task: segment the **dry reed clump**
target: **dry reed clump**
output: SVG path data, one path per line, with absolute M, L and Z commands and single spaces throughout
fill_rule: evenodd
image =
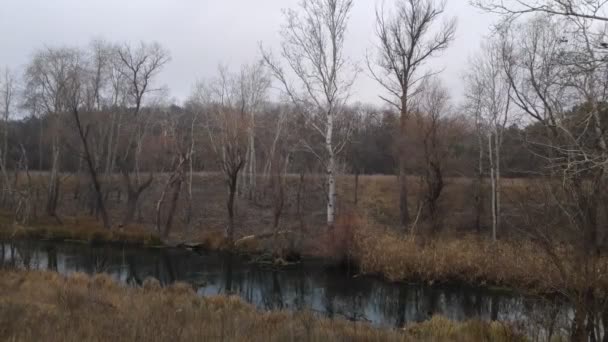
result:
M 149 292 L 156 291 L 161 289 L 161 285 L 159 281 L 157 279 L 150 277 L 148 277 L 143 281 L 142 286 L 144 292 Z
M 471 321 L 463 323 L 456 323 L 440 316 L 434 316 L 431 320 L 413 325 L 405 328 L 405 331 L 411 336 L 421 340 L 428 340 L 471 341 L 486 341 L 499 342 L 522 341 L 526 340 L 523 336 L 515 332 L 513 328 L 506 324 L 499 322 L 491 322 Z
M 315 244 L 312 246 L 314 255 L 319 256 L 340 264 L 346 265 L 351 263 L 353 256 L 355 244 L 355 231 L 360 224 L 358 216 L 352 215 L 342 215 L 338 217 L 332 228 L 323 233 L 315 240 Z
M 429 242 L 414 239 L 410 237 L 368 226 L 358 226 L 356 232 L 354 255 L 363 273 L 381 275 L 392 281 L 413 280 L 431 282 L 462 282 L 476 285 L 487 284 L 551 292 L 565 287 L 558 269 L 548 256 L 531 243 L 522 241 L 513 242 L 501 241 L 495 243 L 478 237 L 466 236 L 457 238 L 439 237 Z
M 476 341 L 470 337 L 494 341 L 521 341 L 516 334 L 509 335 L 495 324 L 469 323 L 460 324 L 436 318 L 432 324 L 424 324 L 411 326 L 404 330 L 380 330 L 365 324 L 320 318 L 311 313 L 259 312 L 236 297 L 224 297 L 202 298 L 180 285 L 162 289 L 129 288 L 109 283 L 109 278 L 88 278 L 80 273 L 68 278 L 44 272 L 5 271 L 0 274 L 0 329 L 0 340 L 21 341 L 242 341 L 451 341 Z

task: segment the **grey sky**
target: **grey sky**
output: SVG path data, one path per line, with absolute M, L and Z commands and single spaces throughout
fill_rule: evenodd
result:
M 236 69 L 240 64 L 254 61 L 258 54 L 258 42 L 263 42 L 265 46 L 277 48 L 279 41 L 279 30 L 283 21 L 281 9 L 295 6 L 299 0 L 88 0 L 1 0 L 0 13 L 0 65 L 20 70 L 35 50 L 45 45 L 85 45 L 93 38 L 103 38 L 109 41 L 157 41 L 171 51 L 172 60 L 160 77 L 159 82 L 170 87 L 171 95 L 181 100 L 187 97 L 194 82 L 199 78 L 213 76 L 220 62 Z M 440 58 L 433 62 L 433 66 L 445 69 L 442 77 L 455 99 L 460 99 L 463 90 L 462 73 L 466 69 L 469 57 L 479 48 L 482 37 L 487 34 L 492 17 L 469 6 L 466 0 L 448 0 L 448 14 L 458 17 L 457 39 L 448 51 Z M 373 44 L 374 11 L 377 1 L 371 0 L 356 0 L 350 23 L 347 49 L 349 57 L 363 66 L 365 54 Z M 378 96 L 382 90 L 364 72 L 358 77 L 352 100 L 357 101 L 379 103 Z M 386 0 L 387 6 L 392 1 Z

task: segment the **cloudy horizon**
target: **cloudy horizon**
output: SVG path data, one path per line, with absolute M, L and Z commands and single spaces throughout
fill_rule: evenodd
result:
M 297 7 L 298 0 L 267 0 L 254 2 L 246 0 L 211 1 L 181 0 L 177 1 L 159 0 L 132 0 L 127 3 L 119 0 L 100 1 L 56 0 L 52 1 L 34 0 L 21 0 L 7 2 L 0 14 L 0 31 L 7 33 L 0 37 L 0 65 L 20 72 L 35 51 L 45 46 L 86 46 L 91 40 L 100 38 L 112 42 L 157 41 L 170 51 L 172 59 L 159 76 L 157 82 L 169 88 L 171 97 L 180 102 L 186 99 L 196 81 L 214 76 L 220 63 L 234 69 L 242 64 L 254 62 L 259 56 L 259 43 L 275 51 L 280 43 L 280 28 L 284 21 L 282 9 Z M 462 76 L 468 65 L 469 58 L 477 51 L 493 20 L 492 16 L 475 9 L 464 0 L 447 2 L 446 15 L 457 17 L 458 27 L 455 40 L 447 51 L 430 63 L 434 69 L 443 70 L 441 77 L 456 103 L 461 99 L 464 87 Z M 364 71 L 360 73 L 354 86 L 351 101 L 378 104 L 382 103 L 378 96 L 385 94 L 382 88 L 370 78 L 364 67 L 365 55 L 374 47 L 374 11 L 379 1 L 355 0 L 345 48 L 348 58 L 358 63 Z

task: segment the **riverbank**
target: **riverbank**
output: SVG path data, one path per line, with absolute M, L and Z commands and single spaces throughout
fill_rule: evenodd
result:
M 204 298 L 197 296 L 189 285 L 179 283 L 162 289 L 156 280 L 147 279 L 141 288 L 124 287 L 116 283 L 108 275 L 99 275 L 92 277 L 77 273 L 68 278 L 52 272 L 27 271 L 0 271 L 0 339 L 16 341 L 74 341 L 78 340 L 99 341 L 186 341 L 198 340 L 247 341 L 442 341 L 521 341 L 525 340 L 509 327 L 500 323 L 487 323 L 476 321 L 456 323 L 437 316 L 427 322 L 413 325 L 397 330 L 380 330 L 366 324 L 319 318 L 310 313 L 260 312 L 235 297 L 218 297 Z
M 96 243 L 117 243 L 148 247 L 161 247 L 165 245 L 159 235 L 136 225 L 131 225 L 125 228 L 104 229 L 99 222 L 93 218 L 87 217 L 63 217 L 60 222 L 54 218 L 42 217 L 31 222 L 26 226 L 15 224 L 10 215 L 4 213 L 0 213 L 0 239 L 4 240 L 19 239 L 44 240 L 57 241 L 68 241 L 95 244 Z
M 253 261 L 280 267 L 300 258 L 324 260 L 326 264 L 348 267 L 351 271 L 356 270 L 362 275 L 378 276 L 393 282 L 412 282 L 456 284 L 465 284 L 473 286 L 495 286 L 543 294 L 554 293 L 569 286 L 551 258 L 532 243 L 523 241 L 503 241 L 493 242 L 483 238 L 471 236 L 452 237 L 442 236 L 430 240 L 417 239 L 369 224 L 357 217 L 341 218 L 332 231 L 323 231 L 314 239 L 308 237 L 305 242 L 294 243 L 294 236 L 280 233 L 275 241 L 271 234 L 253 235 L 239 238 L 231 249 L 221 232 L 201 232 L 188 238 L 165 240 L 145 228 L 134 225 L 124 228 L 105 229 L 92 218 L 65 217 L 60 224 L 49 219 L 39 219 L 28 227 L 10 224 L 6 216 L 0 216 L 0 240 L 39 240 L 77 242 L 87 244 L 114 244 L 155 248 L 178 247 L 211 251 L 232 251 L 248 257 Z M 604 279 L 605 285 L 608 289 L 608 279 Z M 293 245 L 299 245 L 299 249 L 293 249 Z
M 400 282 L 413 281 L 430 283 L 457 283 L 481 286 L 504 287 L 539 294 L 556 294 L 576 286 L 586 285 L 572 282 L 577 279 L 577 265 L 572 258 L 574 254 L 567 246 L 555 247 L 554 258 L 532 242 L 519 240 L 501 240 L 494 242 L 490 240 L 474 236 L 442 237 L 426 241 L 422 238 L 415 238 L 377 228 L 355 229 L 351 254 L 361 273 L 367 275 L 378 275 L 390 281 Z M 603 267 L 597 266 L 594 286 L 608 289 L 608 277 Z M 596 265 L 608 265 L 608 261 L 605 256 L 598 256 Z M 556 257 L 559 261 L 559 265 L 555 263 Z

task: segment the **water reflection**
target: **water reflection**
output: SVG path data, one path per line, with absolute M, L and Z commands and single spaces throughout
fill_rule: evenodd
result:
M 334 270 L 326 270 L 320 265 L 307 264 L 291 269 L 278 271 L 249 264 L 241 258 L 230 255 L 211 254 L 203 255 L 184 250 L 162 250 L 127 248 L 112 246 L 91 247 L 77 244 L 25 241 L 0 244 L 0 263 L 4 266 L 32 269 L 49 269 L 65 274 L 80 272 L 91 274 L 102 272 L 110 274 L 117 280 L 133 286 L 139 286 L 148 277 L 155 277 L 163 286 L 180 280 L 192 284 L 200 295 L 235 294 L 263 310 L 283 309 L 294 310 L 307 310 L 327 316 L 359 321 L 367 321 L 380 326 L 402 327 L 410 322 L 424 321 L 437 313 L 452 319 L 461 320 L 472 318 L 507 321 L 534 327 L 559 329 L 568 312 L 565 304 L 515 294 L 464 287 L 446 287 L 390 284 L 377 279 L 350 277 Z

